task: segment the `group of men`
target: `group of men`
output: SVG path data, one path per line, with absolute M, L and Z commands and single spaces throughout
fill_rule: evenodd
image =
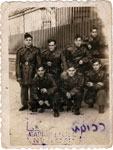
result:
M 100 48 L 101 46 L 96 27 L 91 29 L 91 36 L 82 40 L 81 35 L 76 35 L 72 46 L 67 46 L 64 50 L 57 48 L 57 44 L 55 40 L 52 39 L 48 40 L 48 48 L 42 51 L 38 48 L 33 46 L 32 43 L 33 37 L 29 33 L 25 33 L 24 38 L 24 47 L 20 48 L 17 52 L 16 65 L 16 77 L 21 87 L 21 101 L 23 106 L 18 110 L 22 111 L 28 109 L 35 113 L 40 108 L 39 112 L 42 113 L 47 109 L 53 109 L 54 117 L 59 117 L 60 112 L 64 111 L 64 107 L 68 111 L 72 111 L 76 115 L 80 114 L 81 103 L 83 99 L 87 103 L 90 108 L 93 108 L 95 103 L 97 102 L 99 109 L 99 113 L 104 113 L 104 108 L 106 100 L 108 88 L 108 75 L 105 68 L 102 64 L 100 59 L 101 55 Z

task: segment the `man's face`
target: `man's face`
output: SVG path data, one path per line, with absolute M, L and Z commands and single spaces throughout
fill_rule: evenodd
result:
M 73 77 L 75 75 L 76 69 L 73 67 L 72 67 L 68 69 L 67 72 L 70 77 Z
M 55 50 L 56 46 L 55 42 L 53 41 L 48 44 L 49 49 L 51 52 Z
M 30 37 L 26 38 L 25 37 L 24 42 L 25 46 L 30 47 L 32 44 L 32 38 Z
M 43 67 L 39 67 L 41 68 L 38 68 L 37 73 L 39 77 L 43 77 L 45 72 L 44 68 Z
M 101 66 L 102 65 L 98 62 L 95 62 L 92 66 L 95 71 L 99 71 L 99 70 Z
M 92 29 L 91 33 L 92 37 L 97 37 L 97 29 Z
M 82 43 L 82 41 L 81 37 L 78 37 L 78 38 L 74 40 L 74 44 L 78 47 L 80 47 Z

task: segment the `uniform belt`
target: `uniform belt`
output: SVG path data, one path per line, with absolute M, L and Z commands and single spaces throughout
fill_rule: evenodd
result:
M 34 64 L 27 61 L 24 62 L 24 63 L 26 66 L 30 65 L 34 65 Z

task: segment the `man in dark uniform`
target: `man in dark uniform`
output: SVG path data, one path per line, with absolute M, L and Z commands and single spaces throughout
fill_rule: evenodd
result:
M 30 34 L 26 33 L 25 32 L 24 39 L 24 44 L 25 46 L 21 48 L 17 51 L 16 62 L 16 76 L 17 80 L 20 84 L 21 88 L 21 102 L 23 106 L 18 110 L 21 111 L 22 111 L 28 108 L 28 94 L 29 88 L 31 92 L 31 83 L 36 71 L 36 67 L 40 64 L 41 64 L 40 54 L 40 50 L 32 45 L 32 36 Z
M 45 72 L 45 70 L 43 66 L 41 66 L 37 68 L 37 73 L 34 79 L 33 78 L 32 87 L 32 93 L 31 110 L 34 112 L 38 111 L 37 110 L 37 105 L 40 105 L 41 106 L 41 110 L 38 112 L 43 113 L 48 106 L 52 106 L 51 109 L 53 106 L 54 116 L 56 117 L 60 116 L 59 115 L 57 104 L 57 102 L 55 98 L 55 94 L 57 90 L 57 86 L 55 81 L 52 75 L 49 74 Z
M 102 49 L 102 43 L 99 36 L 98 35 L 97 28 L 96 27 L 92 27 L 91 31 L 91 35 L 89 37 L 85 37 L 84 42 L 86 42 L 86 44 L 89 50 L 92 57 L 93 58 L 100 58 L 101 57 L 101 53 L 103 52 L 99 51 Z
M 61 73 L 62 73 L 62 71 L 66 69 L 66 63 L 65 58 L 61 49 L 58 49 L 56 45 L 56 41 L 54 40 L 50 40 L 52 39 L 48 40 L 48 49 L 43 52 L 42 55 L 42 62 L 45 67 L 46 71 L 54 76 L 54 77 L 57 81 L 58 79 L 59 78 Z
M 80 113 L 81 104 L 83 93 L 84 77 L 82 74 L 82 73 L 76 71 L 75 66 L 72 64 L 68 64 L 67 74 L 65 76 L 61 76 L 60 89 L 61 93 L 61 97 L 63 97 L 63 99 L 64 99 L 67 106 L 67 109 L 70 110 L 73 104 L 73 106 L 74 114 L 77 115 L 81 114 Z
M 76 35 L 74 41 L 73 46 L 71 47 L 66 48 L 66 50 L 64 51 L 67 64 L 70 63 L 74 64 L 79 70 L 79 72 L 80 70 L 83 74 L 84 70 L 89 69 L 89 65 L 90 55 L 88 49 L 84 46 L 82 44 L 82 39 L 80 35 Z
M 109 87 L 108 84 L 108 75 L 102 67 L 101 69 L 102 64 L 101 66 L 101 61 L 99 59 L 95 58 L 92 61 L 92 70 L 88 71 L 86 74 L 85 85 L 87 89 L 87 93 L 85 99 L 86 103 L 88 104 L 90 108 L 93 108 L 95 102 L 97 102 L 97 103 L 99 107 L 99 113 L 104 113 L 104 108 L 106 100 L 107 91 Z

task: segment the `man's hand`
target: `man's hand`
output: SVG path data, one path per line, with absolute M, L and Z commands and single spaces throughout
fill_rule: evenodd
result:
M 80 60 L 79 63 L 81 66 L 83 64 L 83 60 Z
M 41 93 L 44 93 L 42 94 L 47 93 L 47 89 L 46 88 L 43 88 L 41 89 Z
M 37 72 L 34 76 L 35 79 L 37 76 Z
M 18 81 L 20 85 L 20 87 L 22 83 L 21 78 L 17 78 L 17 83 Z
M 88 43 L 88 48 L 91 49 L 93 47 L 89 44 Z
M 87 82 L 87 86 L 90 87 L 94 86 L 93 85 L 93 83 L 91 82 Z
M 69 100 L 71 98 L 71 94 L 68 92 L 67 91 L 66 95 Z
M 40 104 L 41 106 L 44 104 L 43 100 L 40 100 L 39 102 L 39 106 Z
M 52 62 L 48 61 L 47 64 L 50 68 L 52 66 Z
M 45 101 L 45 103 L 47 106 L 51 106 L 50 105 L 48 101 Z
M 96 83 L 101 86 L 104 86 L 104 83 L 100 82 Z

